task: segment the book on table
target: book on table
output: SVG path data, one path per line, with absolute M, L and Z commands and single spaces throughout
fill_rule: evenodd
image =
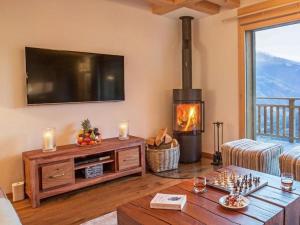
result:
M 150 208 L 162 209 L 181 210 L 185 206 L 187 198 L 186 195 L 168 194 L 157 193 L 150 203 Z

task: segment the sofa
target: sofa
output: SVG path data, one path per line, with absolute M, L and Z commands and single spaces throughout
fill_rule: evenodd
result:
M 3 225 L 21 225 L 20 219 L 19 218 L 11 203 L 7 198 L 4 192 L 0 189 L 0 224 Z

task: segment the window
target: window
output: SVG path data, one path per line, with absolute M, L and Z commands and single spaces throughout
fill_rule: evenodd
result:
M 265 29 L 261 29 L 249 32 L 246 36 L 248 43 L 246 50 L 248 58 L 247 65 L 247 118 L 248 136 L 267 142 L 279 142 L 283 144 L 288 148 L 292 146 L 286 142 L 294 143 L 300 140 L 300 42 L 300 23 L 295 24 L 289 24 Z

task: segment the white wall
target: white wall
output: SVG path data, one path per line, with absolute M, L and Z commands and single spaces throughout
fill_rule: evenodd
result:
M 199 87 L 203 88 L 203 93 L 206 104 L 206 131 L 203 136 L 203 152 L 214 153 L 213 134 L 213 127 L 212 123 L 216 121 L 220 121 L 224 122 L 224 142 L 234 140 L 239 138 L 239 132 L 238 83 L 238 19 L 227 21 L 222 20 L 237 16 L 237 9 L 233 10 L 227 10 L 215 15 L 204 18 L 195 23 L 194 28 L 195 35 L 194 46 L 194 66 L 193 70 L 194 76 L 194 87 Z M 258 2 L 262 0 L 245 0 L 241 2 L 241 7 Z
M 80 127 L 80 121 L 88 117 L 94 125 L 100 127 L 104 137 L 110 137 L 117 136 L 117 126 L 119 121 L 126 119 L 130 121 L 130 132 L 135 135 L 146 137 L 153 134 L 160 127 L 171 127 L 172 102 L 172 88 L 180 88 L 181 82 L 179 25 L 177 21 L 164 17 L 153 15 L 149 10 L 127 6 L 113 1 L 95 0 L 29 0 L 25 1 L 11 0 L 0 0 L 0 123 L 1 127 L 0 142 L 0 186 L 9 192 L 11 183 L 22 179 L 22 169 L 21 152 L 42 147 L 41 132 L 45 127 L 56 127 L 58 134 L 58 145 L 74 142 L 76 130 Z M 115 54 L 125 55 L 125 79 L 126 101 L 114 103 L 70 104 L 47 106 L 34 106 L 26 107 L 25 102 L 25 79 L 24 46 Z
M 194 52 L 194 77 L 195 86 L 201 87 L 203 90 L 203 97 L 206 103 L 206 130 L 203 136 L 203 151 L 213 153 L 213 127 L 212 123 L 218 120 L 224 122 L 224 140 L 227 141 L 238 138 L 238 88 L 237 65 L 237 22 L 223 22 L 222 19 L 235 15 L 236 10 L 223 12 L 217 15 L 208 17 L 201 20 L 196 24 L 194 29 L 197 42 L 194 41 L 195 47 Z M 200 76 L 195 76 L 197 73 Z

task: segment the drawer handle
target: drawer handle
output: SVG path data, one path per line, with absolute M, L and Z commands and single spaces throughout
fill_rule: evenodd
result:
M 133 158 L 129 159 L 123 159 L 123 162 L 132 161 L 137 161 L 139 159 Z
M 57 174 L 50 176 L 49 175 L 49 179 L 54 179 L 60 177 L 65 176 L 65 173 L 60 173 L 62 174 Z

